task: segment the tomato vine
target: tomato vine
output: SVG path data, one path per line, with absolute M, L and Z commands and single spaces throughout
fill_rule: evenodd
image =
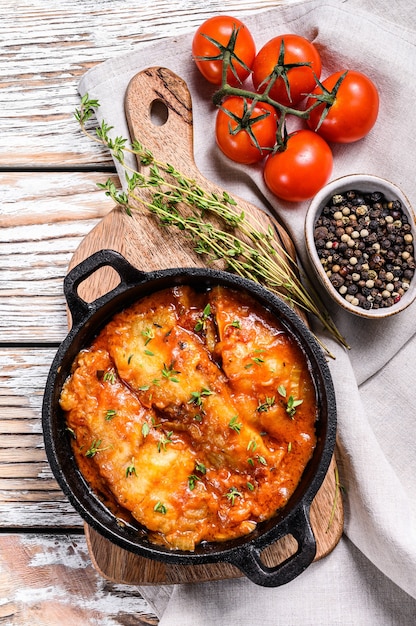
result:
M 378 114 L 378 90 L 369 77 L 353 70 L 342 70 L 320 82 L 322 63 L 318 49 L 303 36 L 292 34 L 277 36 L 267 42 L 256 55 L 254 48 L 254 40 L 247 28 L 240 20 L 227 16 L 216 16 L 205 21 L 198 29 L 193 37 L 192 50 L 195 62 L 202 75 L 218 87 L 212 95 L 212 100 L 217 109 L 215 132 L 217 144 L 227 157 L 240 163 L 250 164 L 265 160 L 268 174 L 265 178 L 266 186 L 281 199 L 294 202 L 310 198 L 327 182 L 332 171 L 332 149 L 323 145 L 327 142 L 351 143 L 364 137 L 374 125 Z M 287 121 L 296 117 L 308 132 L 297 133 L 288 131 Z M 310 178 L 311 182 L 303 192 L 299 192 L 299 174 L 294 171 L 301 161 L 303 166 L 301 176 Z M 285 179 L 284 195 L 279 195 L 280 186 L 273 182 L 279 175 Z M 277 159 L 276 155 L 284 153 L 290 149 L 294 158 Z M 270 141 L 271 121 L 276 121 L 274 136 Z M 313 139 L 313 134 L 320 135 L 319 141 Z M 311 143 L 321 149 L 311 149 Z M 211 53 L 206 52 L 208 41 Z M 224 113 L 230 118 L 224 121 Z

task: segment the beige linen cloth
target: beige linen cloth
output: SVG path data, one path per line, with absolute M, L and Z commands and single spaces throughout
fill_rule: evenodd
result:
M 328 302 L 337 324 L 352 346 L 348 353 L 325 335 L 321 336 L 337 356 L 329 362 L 335 384 L 338 409 L 339 468 L 344 489 L 345 533 L 332 554 L 312 565 L 294 581 L 275 589 L 258 587 L 246 579 L 173 586 L 139 587 L 139 591 L 149 601 L 160 619 L 160 626 L 391 626 L 410 626 L 416 623 L 416 311 L 416 302 L 401 314 L 386 321 L 365 321 L 336 309 Z M 280 6 L 245 18 L 259 47 L 274 35 L 292 31 L 313 40 L 322 54 L 324 75 L 339 69 L 356 69 L 369 73 L 379 88 L 382 103 L 376 127 L 365 139 L 353 145 L 334 147 L 334 178 L 344 174 L 362 172 L 379 175 L 397 183 L 416 207 L 416 7 L 406 0 L 315 0 Z M 308 202 L 291 205 L 277 201 L 265 189 L 260 170 L 240 168 L 224 160 L 214 148 L 213 113 L 207 89 L 191 61 L 191 34 L 138 47 L 126 56 L 114 58 L 89 71 L 80 82 L 79 91 L 100 100 L 99 118 L 114 126 L 116 135 L 128 136 L 123 107 L 124 90 L 133 74 L 151 65 L 167 66 L 186 80 L 193 98 L 196 163 L 204 175 L 252 202 L 275 211 L 287 225 L 297 245 L 299 256 L 304 260 L 303 222 Z M 215 11 L 214 3 L 207 3 L 207 10 Z

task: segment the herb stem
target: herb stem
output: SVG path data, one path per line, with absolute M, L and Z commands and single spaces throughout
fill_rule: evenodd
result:
M 307 291 L 301 280 L 299 269 L 295 261 L 279 241 L 276 233 L 271 225 L 267 227 L 255 216 L 247 217 L 239 208 L 236 201 L 226 192 L 221 195 L 207 192 L 168 163 L 162 163 L 156 160 L 151 152 L 135 141 L 129 146 L 126 139 L 120 137 L 110 138 L 109 133 L 112 128 L 103 121 L 96 129 L 95 136 L 86 129 L 86 123 L 100 105 L 96 100 L 89 100 L 87 93 L 81 100 L 81 108 L 75 112 L 75 116 L 85 134 L 108 148 L 124 169 L 128 191 L 120 191 L 111 180 L 97 185 L 131 216 L 131 211 L 144 209 L 156 216 L 162 226 L 173 226 L 186 233 L 194 244 L 194 251 L 214 262 L 221 260 L 227 264 L 225 268 L 243 277 L 261 283 L 287 301 L 290 306 L 294 306 L 315 316 L 340 344 L 347 348 L 348 344 L 331 319 L 318 295 L 309 284 Z M 125 151 L 134 154 L 141 168 L 140 172 L 128 165 L 124 159 Z M 146 189 L 150 195 L 146 199 L 137 189 Z M 317 339 L 329 357 L 334 357 L 327 348 Z M 207 213 L 215 216 L 213 221 L 206 218 Z

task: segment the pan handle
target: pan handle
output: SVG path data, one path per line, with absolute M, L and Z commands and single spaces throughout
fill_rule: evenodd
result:
M 64 280 L 64 293 L 72 319 L 72 326 L 75 326 L 84 321 L 87 316 L 98 308 L 104 298 L 106 299 L 110 294 L 115 295 L 117 292 L 122 291 L 128 286 L 143 282 L 146 276 L 146 272 L 139 270 L 130 264 L 120 253 L 110 249 L 103 249 L 91 255 L 74 267 L 66 276 Z M 100 268 L 106 266 L 108 266 L 114 269 L 119 275 L 121 282 L 113 289 L 106 294 L 90 303 L 86 302 L 78 293 L 78 288 L 80 284 Z
M 237 553 L 232 558 L 230 562 L 241 570 L 252 582 L 265 587 L 277 587 L 285 584 L 296 578 L 300 574 L 311 564 L 316 554 L 316 542 L 309 519 L 309 506 L 305 505 L 298 509 L 288 523 L 291 532 L 298 544 L 298 550 L 286 560 L 273 567 L 267 567 L 261 559 L 261 552 L 263 548 L 259 548 L 253 543 L 249 543 L 242 547 L 239 547 Z

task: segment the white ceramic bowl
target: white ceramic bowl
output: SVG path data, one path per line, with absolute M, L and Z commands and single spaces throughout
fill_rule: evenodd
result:
M 403 213 L 407 216 L 410 227 L 410 233 L 413 237 L 413 246 L 416 247 L 416 234 L 415 215 L 407 198 L 396 185 L 376 176 L 360 174 L 346 176 L 333 180 L 322 189 L 313 199 L 307 212 L 305 224 L 305 238 L 307 250 L 311 264 L 317 277 L 328 293 L 343 309 L 361 317 L 372 319 L 385 318 L 394 315 L 408 307 L 416 297 L 416 275 L 411 279 L 404 292 L 399 294 L 394 288 L 391 297 L 395 304 L 377 308 L 373 290 L 372 295 L 368 293 L 368 287 L 364 290 L 368 303 L 363 306 L 357 303 L 357 294 L 348 294 L 349 301 L 345 298 L 347 294 L 341 294 L 339 290 L 345 290 L 345 286 L 351 285 L 351 278 L 346 278 L 347 282 L 340 286 L 341 280 L 333 275 L 332 280 L 338 283 L 338 289 L 334 287 L 328 275 L 328 271 L 333 274 L 337 273 L 332 270 L 330 260 L 325 268 L 318 253 L 315 241 L 315 230 L 317 221 L 326 205 L 338 194 L 342 195 L 352 190 L 366 194 L 366 193 L 381 192 L 387 201 L 400 200 Z M 354 274 L 355 286 L 353 290 L 358 287 L 359 296 L 363 301 L 362 287 L 364 278 L 371 281 L 374 277 L 374 267 L 369 277 L 365 274 L 366 266 L 361 272 L 361 288 L 358 279 L 361 271 L 355 271 L 349 267 L 349 277 Z M 350 238 L 357 237 L 356 244 L 361 240 L 361 247 L 366 241 L 366 233 L 361 230 L 367 226 L 361 224 L 353 233 L 349 233 Z M 333 243 L 327 254 L 331 255 L 333 251 L 336 252 L 341 240 L 337 235 L 334 239 L 339 243 Z M 365 248 L 360 254 L 367 254 L 371 244 L 365 243 Z M 371 252 L 371 265 L 374 266 L 373 251 L 378 252 L 372 247 Z M 388 288 L 392 290 L 392 284 L 398 285 L 395 281 L 388 281 Z M 341 229 L 352 225 L 339 222 Z M 354 250 L 354 243 L 350 240 L 350 247 Z M 358 269 L 363 258 L 358 258 Z M 382 248 L 380 254 L 384 260 Z M 376 263 L 376 272 L 380 269 Z M 357 262 L 354 256 L 353 263 Z M 360 231 L 364 234 L 357 235 Z M 371 232 L 371 228 L 366 229 Z

